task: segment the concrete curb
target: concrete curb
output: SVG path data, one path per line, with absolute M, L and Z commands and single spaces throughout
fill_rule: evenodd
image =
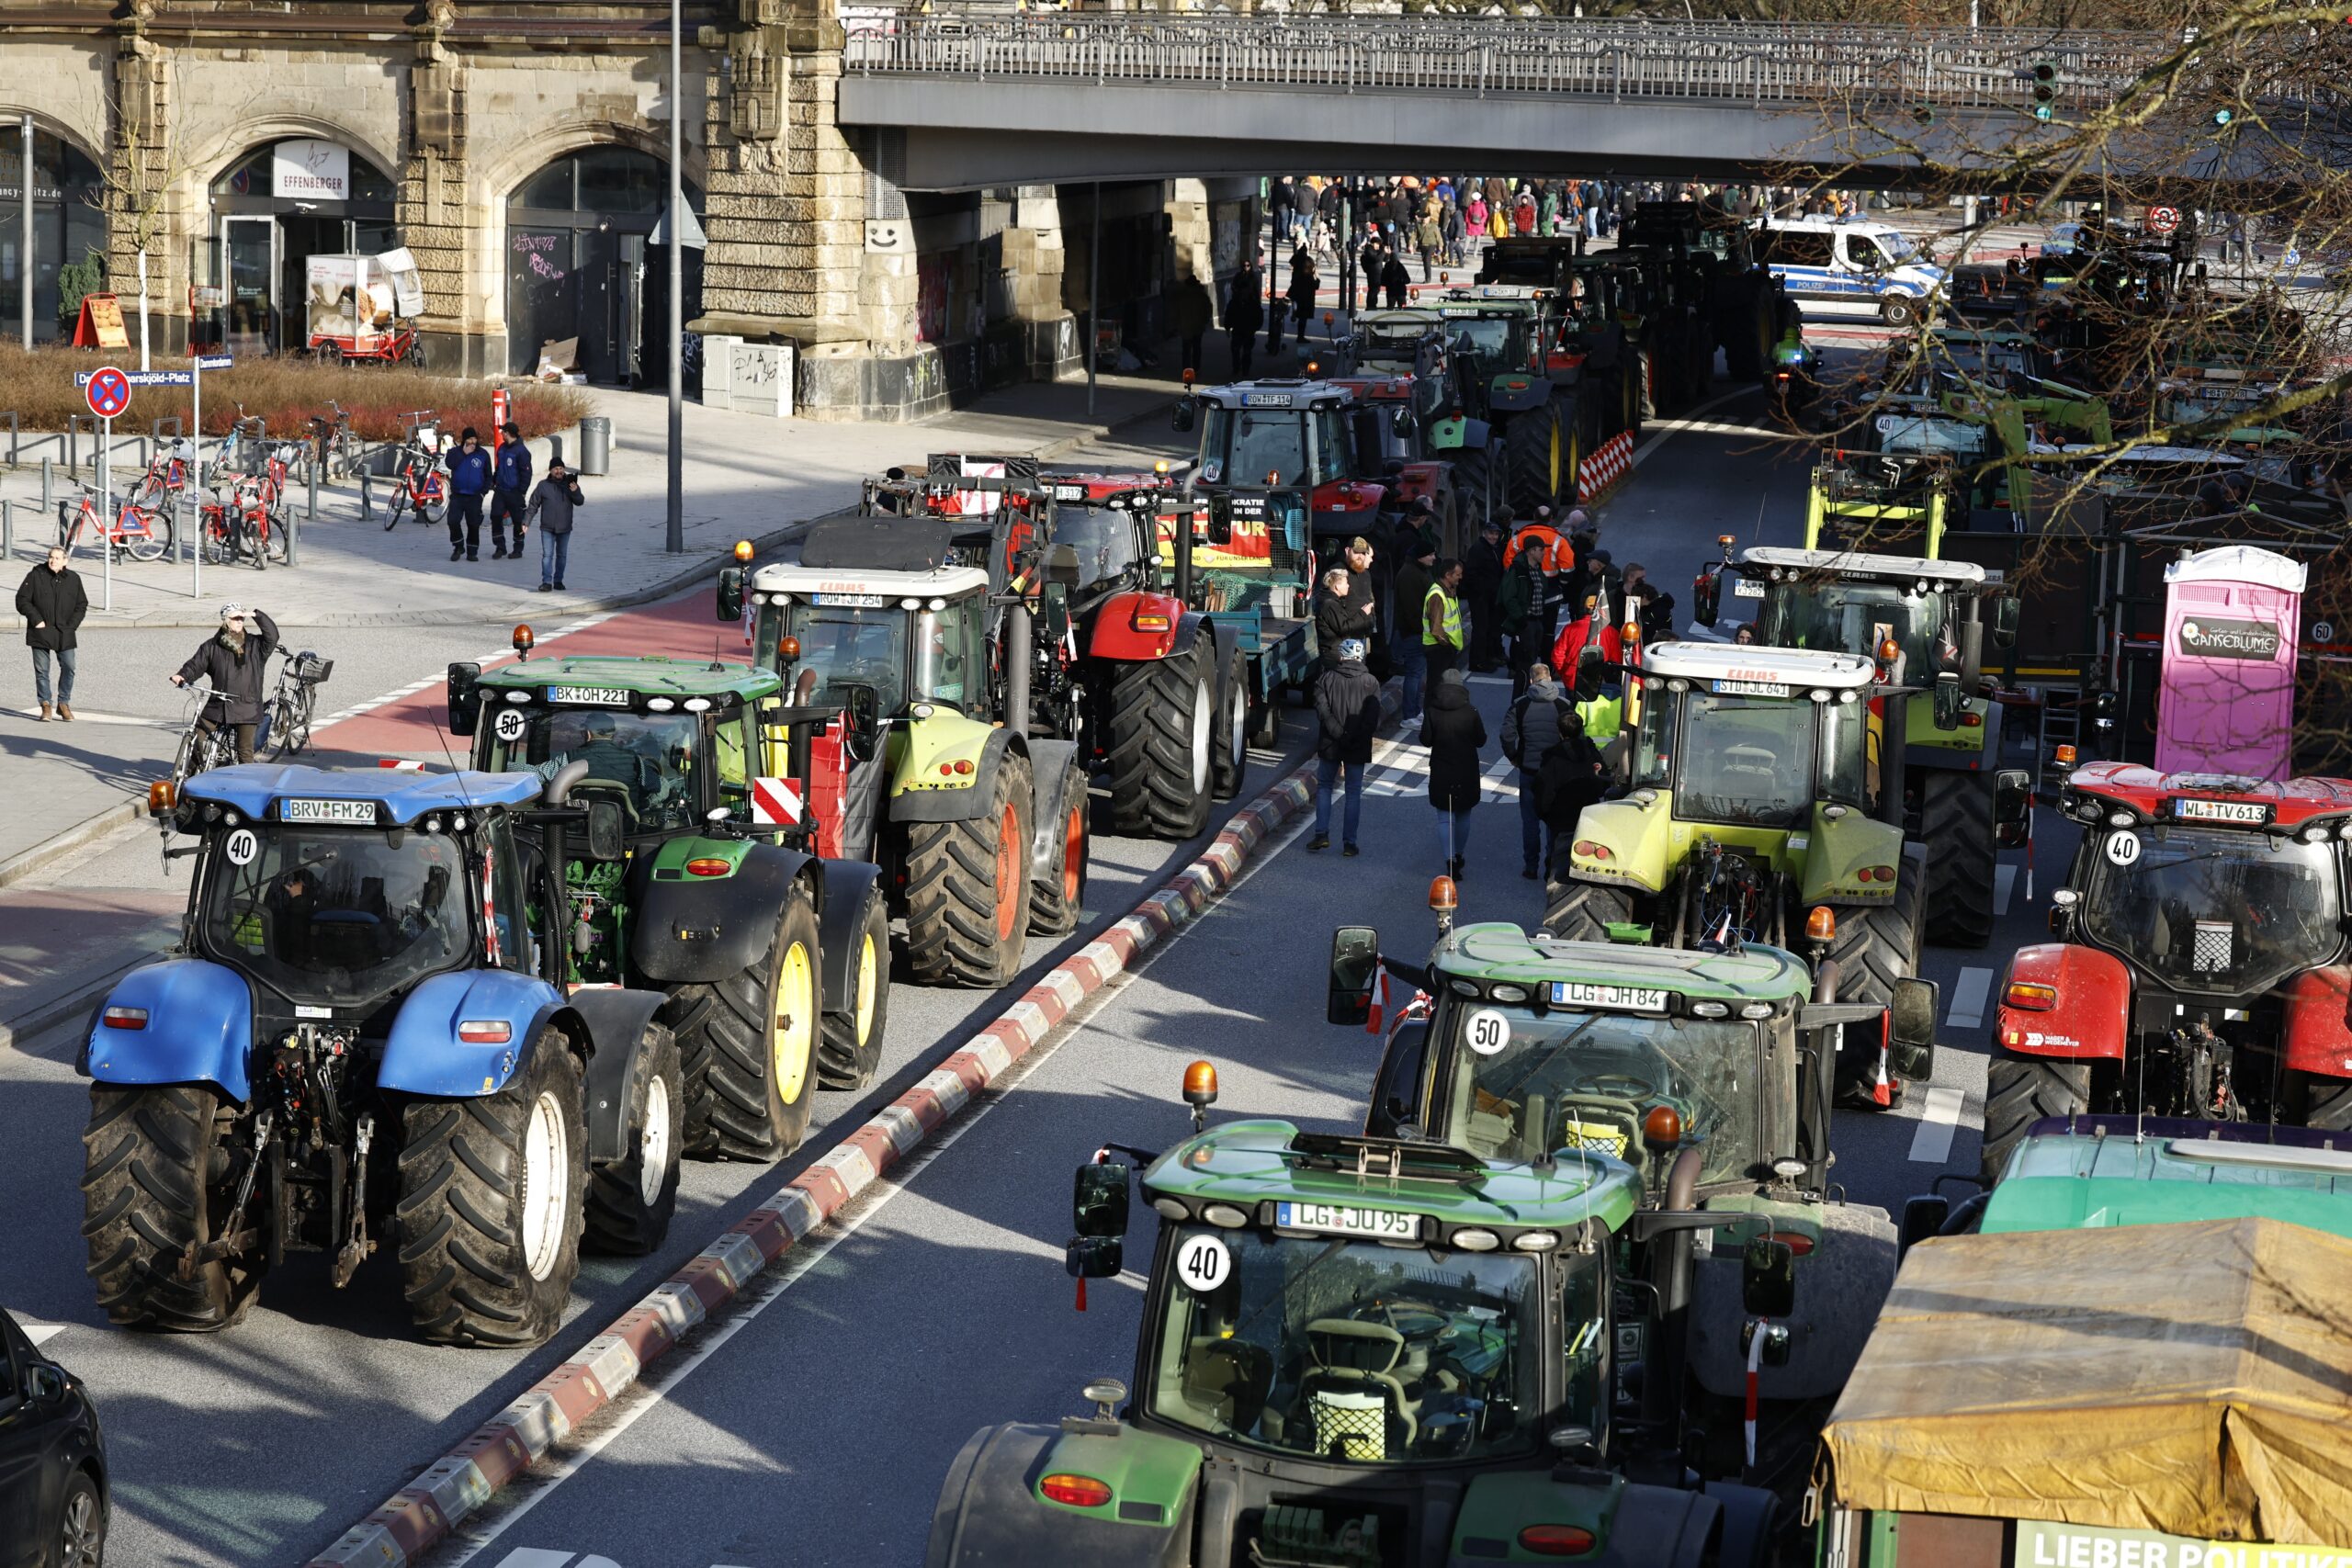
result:
M 1250 855 L 1313 797 L 1312 763 L 1283 776 L 1230 818 L 1210 847 L 1092 942 L 1057 966 L 911 1089 L 861 1125 L 501 1412 L 315 1557 L 306 1568 L 404 1568 L 450 1535 L 455 1528 L 633 1383 L 641 1372 L 792 1247 L 863 1192 L 1044 1040 L 1088 995 L 1200 914 L 1236 880 Z
M 126 799 L 74 826 L 64 829 L 0 863 L 0 888 L 4 888 L 43 869 L 57 857 L 146 822 L 144 797 Z

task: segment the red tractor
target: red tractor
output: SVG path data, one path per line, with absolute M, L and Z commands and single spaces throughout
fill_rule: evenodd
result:
M 2352 953 L 2347 953 L 2345 838 L 2352 835 L 2352 781 L 2310 778 L 2277 783 L 2212 774 L 2163 774 L 2132 763 L 2100 762 L 2075 770 L 2061 790 L 2060 808 L 2084 833 L 2065 885 L 2052 895 L 2052 926 L 2060 942 L 2020 948 L 2003 980 L 1986 1093 L 1983 1168 L 1989 1180 L 2035 1120 L 2086 1111 L 2278 1122 L 2352 1130 Z

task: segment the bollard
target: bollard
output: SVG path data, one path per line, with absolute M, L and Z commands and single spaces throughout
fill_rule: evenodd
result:
M 19 414 L 15 411 L 9 411 L 6 415 L 9 428 L 9 452 L 8 462 L 11 467 L 17 467 L 18 460 L 19 429 Z
M 307 493 L 305 521 L 316 521 L 318 515 L 319 466 L 314 463 L 309 467 L 306 476 L 306 490 Z
M 287 565 L 290 568 L 300 566 L 300 529 L 298 521 L 289 510 L 288 514 L 286 527 L 288 545 Z
M 359 506 L 359 516 L 362 521 L 373 521 L 372 489 L 372 473 L 370 466 L 363 464 L 360 474 Z
M 46 513 L 53 510 L 53 458 L 42 457 L 41 466 L 42 511 Z
M 14 556 L 15 502 L 0 497 L 0 560 L 12 560 Z

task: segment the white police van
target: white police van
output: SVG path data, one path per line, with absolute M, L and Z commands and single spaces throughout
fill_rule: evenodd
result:
M 1917 321 L 1945 290 L 1948 275 L 1899 230 L 1882 223 L 1819 218 L 1764 219 L 1757 237 L 1770 268 L 1806 317 L 1876 320 L 1896 328 Z

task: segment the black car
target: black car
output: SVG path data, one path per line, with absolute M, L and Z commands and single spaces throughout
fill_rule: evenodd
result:
M 99 1568 L 108 1518 L 106 1461 L 98 1417 L 79 1381 L 40 1355 L 12 1318 L 0 1311 L 0 1568 Z

